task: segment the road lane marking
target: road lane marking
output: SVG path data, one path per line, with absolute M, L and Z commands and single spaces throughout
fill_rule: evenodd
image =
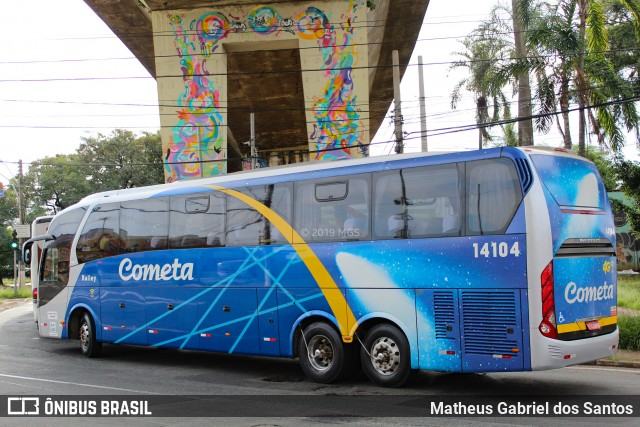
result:
M 39 378 L 21 376 L 5 374 L 0 373 L 0 377 L 33 381 L 37 381 L 51 383 L 70 385 L 75 386 L 86 387 L 109 390 L 127 392 L 147 394 L 153 394 L 158 395 L 162 393 L 160 393 L 122 388 L 104 386 L 71 382 L 55 380 Z

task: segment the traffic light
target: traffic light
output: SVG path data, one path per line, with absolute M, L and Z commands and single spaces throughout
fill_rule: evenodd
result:
M 18 246 L 17 231 L 15 230 L 13 230 L 12 237 L 13 239 L 11 243 L 10 244 L 10 248 L 13 250 L 18 250 Z

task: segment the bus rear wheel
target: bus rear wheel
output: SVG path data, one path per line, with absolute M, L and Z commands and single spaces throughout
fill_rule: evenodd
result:
M 387 324 L 381 324 L 373 327 L 367 334 L 361 350 L 361 358 L 363 369 L 368 378 L 374 383 L 380 386 L 389 387 L 398 387 L 405 383 L 409 376 L 410 372 L 410 351 L 409 344 L 404 334 L 397 327 Z
M 79 334 L 80 346 L 82 354 L 89 358 L 98 357 L 100 354 L 102 347 L 102 343 L 96 340 L 95 324 L 90 314 L 85 312 L 82 316 L 80 321 Z
M 320 322 L 316 322 L 306 327 L 303 332 L 298 344 L 298 354 L 301 367 L 306 376 L 315 382 L 328 384 L 334 382 L 340 378 L 344 370 L 345 362 L 345 352 L 339 334 L 330 325 Z

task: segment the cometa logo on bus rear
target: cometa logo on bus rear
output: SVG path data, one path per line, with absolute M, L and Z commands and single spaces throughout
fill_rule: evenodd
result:
M 120 262 L 119 269 L 119 276 L 124 281 L 134 280 L 137 281 L 170 281 L 193 280 L 193 273 L 194 263 L 182 263 L 176 258 L 172 264 L 134 264 L 131 259 L 125 258 Z
M 565 300 L 570 304 L 577 302 L 581 303 L 585 302 L 589 302 L 607 300 L 614 298 L 614 285 L 609 285 L 605 282 L 602 286 L 582 287 L 578 287 L 575 282 L 570 282 L 565 289 Z

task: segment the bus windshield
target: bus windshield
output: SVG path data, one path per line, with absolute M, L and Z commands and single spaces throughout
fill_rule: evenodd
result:
M 536 155 L 530 155 L 535 167 L 543 183 L 560 206 L 581 207 L 594 208 L 600 210 L 604 209 L 604 189 L 602 185 L 595 165 L 580 159 L 562 156 Z

